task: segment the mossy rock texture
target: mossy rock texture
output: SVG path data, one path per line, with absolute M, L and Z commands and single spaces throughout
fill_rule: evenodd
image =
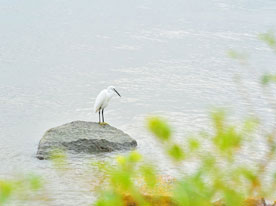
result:
M 76 153 L 93 153 L 110 152 L 120 150 L 127 150 L 135 148 L 137 146 L 137 142 L 127 134 L 120 130 L 107 124 L 101 125 L 95 122 L 79 121 L 75 121 L 47 130 L 40 142 L 38 148 L 37 155 L 36 155 L 38 159 L 49 159 L 52 153 L 57 150 L 68 151 L 72 151 Z

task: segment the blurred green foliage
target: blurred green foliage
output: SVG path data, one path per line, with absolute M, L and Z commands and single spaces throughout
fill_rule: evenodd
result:
M 20 201 L 26 202 L 27 200 L 32 201 L 34 198 L 37 202 L 37 198 L 38 199 L 45 201 L 47 199 L 43 195 L 39 193 L 43 187 L 43 184 L 41 178 L 35 175 L 31 174 L 23 177 L 19 177 L 8 180 L 7 179 L 3 180 L 0 179 L 0 206 L 9 205 L 13 202 L 15 201 L 18 205 L 20 205 Z
M 270 32 L 263 33 L 259 35 L 259 38 L 265 42 L 275 53 L 276 51 L 276 39 L 274 33 L 270 31 Z
M 151 118 L 151 120 L 149 122 L 148 127 L 160 140 L 164 141 L 168 141 L 171 135 L 171 130 L 167 123 L 156 117 L 157 118 Z
M 65 151 L 59 149 L 55 149 L 51 151 L 50 155 L 50 159 L 55 169 L 56 169 L 60 171 L 66 171 L 68 168 L 67 156 L 65 152 Z
M 273 32 L 265 32 L 267 33 L 263 33 L 259 35 L 259 38 L 263 41 L 276 53 L 276 38 Z M 266 74 L 262 77 L 261 81 L 263 85 L 268 85 L 270 83 L 276 83 L 276 74 Z
M 233 59 L 240 61 L 241 63 L 245 63 L 248 58 L 248 56 L 246 54 L 236 51 L 232 49 L 228 51 L 228 56 Z
M 274 74 L 265 74 L 264 76 L 263 74 L 262 81 L 263 86 L 264 85 L 268 85 L 270 83 L 276 83 L 276 74 L 272 75 Z
M 154 166 L 145 164 L 142 160 L 142 157 L 136 152 L 131 152 L 129 156 L 123 157 L 118 157 L 117 164 L 106 172 L 107 176 L 108 187 L 101 191 L 98 200 L 94 205 L 101 206 L 121 205 L 162 206 L 166 205 L 183 206 L 209 206 L 213 205 L 242 206 L 249 202 L 249 205 L 259 205 L 260 197 L 275 198 L 276 182 L 276 172 L 270 171 L 269 166 L 275 157 L 276 145 L 275 137 L 276 133 L 274 129 L 270 131 L 265 130 L 260 123 L 259 118 L 255 117 L 251 117 L 237 124 L 231 124 L 228 119 L 228 116 L 224 110 L 217 110 L 211 113 L 212 128 L 212 132 L 205 132 L 195 136 L 185 138 L 181 144 L 174 139 L 171 126 L 164 119 L 157 117 L 152 117 L 148 119 L 147 126 L 153 135 L 162 145 L 167 156 L 171 158 L 172 163 L 179 166 L 181 177 L 176 178 L 172 177 L 162 177 Z M 245 155 L 243 148 L 247 148 L 246 153 L 263 153 L 262 159 L 248 165 L 243 163 L 241 155 Z M 273 33 L 269 32 L 259 36 L 271 48 L 276 52 L 276 41 Z M 231 49 L 228 54 L 232 58 L 238 60 L 243 64 L 248 57 Z M 183 173 L 180 165 L 189 164 L 194 161 L 197 165 L 193 172 L 188 173 Z M 266 85 L 273 82 L 276 83 L 276 75 L 272 74 L 267 74 L 262 77 L 262 84 Z M 255 138 L 261 134 L 266 151 L 260 151 L 255 147 L 259 140 Z
M 198 162 L 197 168 L 191 173 L 184 174 L 179 179 L 167 178 L 174 181 L 168 181 L 158 178 L 160 176 L 152 165 L 144 165 L 141 155 L 134 151 L 125 157 L 121 156 L 117 158 L 117 164 L 112 169 L 108 171 L 108 189 L 103 190 L 96 204 L 98 206 L 121 205 L 159 205 L 208 206 L 214 205 L 215 200 L 220 200 L 228 206 L 236 206 L 243 205 L 247 197 L 268 197 L 274 192 L 276 182 L 272 182 L 273 187 L 267 188 L 264 182 L 264 173 L 266 178 L 271 175 L 274 180 L 272 173 L 267 170 L 269 162 L 269 157 L 251 166 L 240 164 L 238 158 L 243 147 L 256 137 L 254 134 L 259 127 L 259 122 L 253 118 L 246 120 L 238 126 L 230 124 L 226 117 L 226 113 L 222 110 L 217 110 L 211 114 L 213 130 L 208 136 L 204 132 L 201 137 L 186 138 L 185 142 L 185 147 L 175 142 L 172 135 L 170 127 L 166 121 L 157 117 L 148 118 L 148 127 L 152 133 L 164 146 L 164 150 L 174 163 L 183 163 L 196 159 Z M 209 147 L 204 149 L 200 141 L 204 139 L 208 141 Z M 266 153 L 273 156 L 275 151 L 271 149 Z M 188 152 L 185 156 L 184 147 Z

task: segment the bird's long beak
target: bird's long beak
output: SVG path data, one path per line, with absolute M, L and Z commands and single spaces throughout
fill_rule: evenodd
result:
M 121 96 L 115 88 L 114 91 L 120 96 L 121 98 Z

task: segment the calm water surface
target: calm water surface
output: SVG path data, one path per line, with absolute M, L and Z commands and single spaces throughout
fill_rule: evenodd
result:
M 50 162 L 36 160 L 35 155 L 39 140 L 47 129 L 75 120 L 97 121 L 98 117 L 92 111 L 93 103 L 98 92 L 109 85 L 114 85 L 123 97 L 114 99 L 106 111 L 106 121 L 130 134 L 138 141 L 138 151 L 151 160 L 157 162 L 161 173 L 173 175 L 177 172 L 175 166 L 169 164 L 158 145 L 145 129 L 145 116 L 156 114 L 166 117 L 174 128 L 176 137 L 180 142 L 186 135 L 202 130 L 209 130 L 208 112 L 214 107 L 224 107 L 233 113 L 234 119 L 239 119 L 246 115 L 250 114 L 248 110 L 249 103 L 242 98 L 238 89 L 235 77 L 242 78 L 254 109 L 269 128 L 275 121 L 259 83 L 259 78 L 263 73 L 275 71 L 276 58 L 267 46 L 258 40 L 258 34 L 269 30 L 276 31 L 276 2 L 272 0 L 177 0 L 173 1 L 155 0 L 126 1 L 54 0 L 50 1 L 34 0 L 27 1 L 13 0 L 0 0 L 0 140 L 0 177 L 6 177 L 24 173 L 36 173 L 45 178 L 47 191 L 52 199 L 50 205 L 89 205 L 96 198 L 91 192 L 91 181 L 87 181 L 97 173 L 87 165 L 94 160 L 109 160 L 119 153 L 74 157 L 69 157 L 70 169 L 65 175 L 54 169 Z M 243 67 L 227 57 L 226 53 L 231 48 L 248 54 L 248 65 Z M 261 158 L 261 153 L 249 155 L 242 159 L 246 162 L 255 161 Z

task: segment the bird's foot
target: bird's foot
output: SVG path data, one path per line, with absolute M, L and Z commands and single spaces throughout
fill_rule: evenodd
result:
M 101 122 L 98 124 L 103 125 L 107 125 L 109 124 L 105 122 Z

